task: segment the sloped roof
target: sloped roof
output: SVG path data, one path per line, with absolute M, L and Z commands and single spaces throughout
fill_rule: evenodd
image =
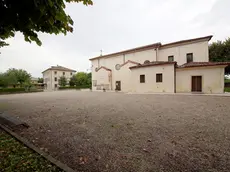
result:
M 214 66 L 219 66 L 223 65 L 221 66 L 226 65 L 226 66 L 230 65 L 230 62 L 189 62 L 191 63 L 186 63 L 182 65 L 176 67 L 179 68 L 186 68 L 199 67 Z
M 41 73 L 47 72 L 45 71 L 49 70 L 54 70 L 63 71 L 76 72 L 76 71 L 62 66 L 56 65 L 58 66 L 52 66 Z
M 101 69 L 104 69 L 108 71 L 110 71 L 112 70 L 104 66 L 99 67 L 101 68 L 96 69 L 96 73 L 97 72 Z
M 148 50 L 156 48 L 160 48 L 158 49 L 165 48 L 174 46 L 178 46 L 182 44 L 182 45 L 191 43 L 205 40 L 208 41 L 212 39 L 210 38 L 214 37 L 211 35 L 209 36 L 202 37 L 196 38 L 183 40 L 170 43 L 165 44 L 161 44 L 160 42 L 144 46 L 138 47 L 131 49 L 126 50 L 118 52 L 105 55 L 96 57 L 90 59 L 88 60 L 93 60 L 103 58 L 107 58 L 115 56 L 120 55 L 136 52 L 141 51 Z
M 139 65 L 140 63 L 133 61 L 129 60 L 127 61 L 120 66 L 122 67 L 126 65 L 126 64 L 130 63 L 134 64 Z
M 140 65 L 130 67 L 130 69 L 140 68 L 153 66 L 162 65 L 167 65 L 171 64 L 175 65 L 177 62 L 172 61 L 174 62 L 162 61 L 155 61 L 145 64 L 138 64 Z

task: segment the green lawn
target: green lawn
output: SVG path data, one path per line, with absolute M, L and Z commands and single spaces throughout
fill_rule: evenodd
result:
M 0 171 L 9 172 L 30 172 L 34 171 L 39 172 L 59 172 L 63 171 L 48 161 L 40 155 L 27 147 L 18 141 L 10 135 L 4 131 L 0 129 Z

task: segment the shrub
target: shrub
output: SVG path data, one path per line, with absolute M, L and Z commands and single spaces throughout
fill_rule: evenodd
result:
M 59 90 L 74 89 L 85 89 L 89 88 L 90 90 L 91 86 L 92 85 L 81 85 L 79 86 L 71 86 L 63 87 L 59 87 Z
M 0 93 L 12 93 L 21 92 L 25 92 L 25 88 L 2 88 L 1 90 L 0 88 Z
M 19 93 L 23 93 L 38 92 L 43 92 L 43 90 L 40 90 L 33 88 L 29 90 L 27 90 L 24 88 L 0 88 L 0 94 L 8 94 Z

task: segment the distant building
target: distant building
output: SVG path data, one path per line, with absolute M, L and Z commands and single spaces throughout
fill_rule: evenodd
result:
M 213 36 L 206 36 L 208 37 L 203 37 L 175 42 L 166 44 L 157 43 L 111 54 L 98 56 L 90 59 L 92 63 L 92 90 L 114 90 L 126 92 L 149 92 L 186 93 L 191 92 L 214 93 L 224 93 L 224 71 L 226 66 L 230 65 L 230 62 L 209 62 L 209 54 L 208 43 Z
M 67 80 L 67 84 L 72 76 L 76 71 L 62 66 L 58 66 L 58 65 L 56 66 L 52 66 L 44 71 L 42 72 L 45 86 L 45 89 L 50 90 L 57 90 L 59 86 L 58 81 L 59 80 L 61 76 L 65 76 Z
M 38 78 L 32 77 L 31 78 L 31 83 L 34 84 L 38 84 Z

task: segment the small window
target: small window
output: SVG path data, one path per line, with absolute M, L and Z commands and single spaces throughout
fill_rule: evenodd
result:
M 63 72 L 63 75 L 65 75 L 65 72 Z
M 57 88 L 57 84 L 55 84 L 55 88 Z
M 170 62 L 174 61 L 174 56 L 168 56 L 168 61 Z
M 72 75 L 72 72 L 69 74 Z
M 54 80 L 57 81 L 57 77 L 55 77 Z
M 145 75 L 140 75 L 140 83 L 145 83 Z
M 54 73 L 56 76 L 57 72 L 57 71 L 55 71 Z
M 193 53 L 189 53 L 185 56 L 187 56 L 187 63 L 193 62 Z
M 156 82 L 162 82 L 162 73 L 158 74 L 156 74 Z
M 93 86 L 97 86 L 97 80 L 93 80 L 93 82 L 92 80 Z

